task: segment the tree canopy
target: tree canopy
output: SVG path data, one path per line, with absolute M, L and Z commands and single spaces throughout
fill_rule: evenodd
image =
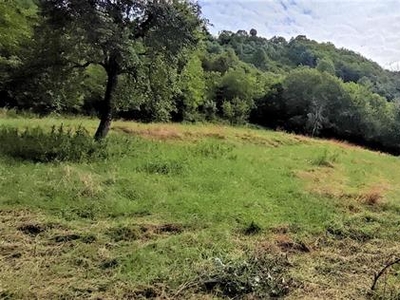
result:
M 72 68 L 85 68 L 92 64 L 102 66 L 106 73 L 107 79 L 104 97 L 101 110 L 101 122 L 95 136 L 99 139 L 106 137 L 112 119 L 113 99 L 120 75 L 126 74 L 139 81 L 138 70 L 145 56 L 155 59 L 160 56 L 169 61 L 173 61 L 180 53 L 182 49 L 195 46 L 199 40 L 201 27 L 200 10 L 199 5 L 186 1 L 175 1 L 149 0 L 145 1 L 127 0 L 94 0 L 90 1 L 74 0 L 41 0 L 42 14 L 45 21 L 44 25 L 52 29 L 52 39 L 62 39 L 63 43 L 58 43 L 59 62 Z

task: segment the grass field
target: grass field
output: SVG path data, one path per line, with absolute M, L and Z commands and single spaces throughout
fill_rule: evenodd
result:
M 377 294 L 369 295 L 375 272 L 381 269 L 388 260 L 400 255 L 400 162 L 398 158 L 333 141 L 314 140 L 300 136 L 262 130 L 211 125 L 139 124 L 131 122 L 114 122 L 111 137 L 130 140 L 130 146 L 120 157 L 87 163 L 35 163 L 14 159 L 0 153 L 0 299 L 224 299 L 267 299 L 271 297 L 284 297 L 288 299 L 363 299 L 369 297 L 394 300 L 400 279 L 396 265 L 379 281 Z M 0 126 L 24 128 L 38 126 L 50 129 L 51 125 L 82 126 L 93 132 L 96 127 L 97 120 L 70 118 L 25 119 L 0 115 Z

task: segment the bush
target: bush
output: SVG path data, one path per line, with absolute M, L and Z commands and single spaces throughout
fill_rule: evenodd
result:
M 232 125 L 242 125 L 246 123 L 250 113 L 250 107 L 246 101 L 244 101 L 236 97 L 231 101 L 224 101 L 222 105 L 223 115 Z
M 27 160 L 35 162 L 57 162 L 66 161 L 79 162 L 93 159 L 106 158 L 110 154 L 108 141 L 96 142 L 86 129 L 80 126 L 74 130 L 70 128 L 66 130 L 62 125 L 58 127 L 53 126 L 50 132 L 46 131 L 39 127 L 33 128 L 28 128 L 22 131 L 16 128 L 0 127 L 0 155 L 6 155 L 18 159 Z

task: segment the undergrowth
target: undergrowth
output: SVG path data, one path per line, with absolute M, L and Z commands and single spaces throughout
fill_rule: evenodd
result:
M 112 147 L 109 139 L 99 142 L 94 140 L 87 130 L 79 125 L 76 129 L 70 128 L 66 128 L 62 125 L 58 127 L 53 126 L 50 131 L 45 131 L 42 127 L 28 128 L 21 130 L 17 128 L 3 127 L 0 128 L 0 155 L 8 156 L 20 160 L 25 160 L 35 162 L 61 162 L 65 161 L 76 162 L 80 162 L 107 158 L 126 151 L 129 141 L 120 138 L 112 141 Z

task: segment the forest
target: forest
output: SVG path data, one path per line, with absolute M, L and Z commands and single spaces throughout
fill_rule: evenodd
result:
M 215 36 L 210 33 L 211 24 L 203 18 L 198 3 L 183 1 L 143 1 L 18 0 L 0 2 L 0 107 L 44 116 L 53 114 L 97 116 L 102 120 L 96 134 L 97 140 L 106 137 L 112 118 L 145 122 L 211 122 L 238 125 L 248 124 L 318 137 L 343 140 L 393 154 L 400 154 L 400 73 L 385 70 L 376 63 L 350 50 L 337 48 L 331 43 L 319 43 L 301 35 L 288 40 L 278 36 L 267 38 L 258 36 L 257 29 L 240 30 L 236 32 L 224 31 Z

